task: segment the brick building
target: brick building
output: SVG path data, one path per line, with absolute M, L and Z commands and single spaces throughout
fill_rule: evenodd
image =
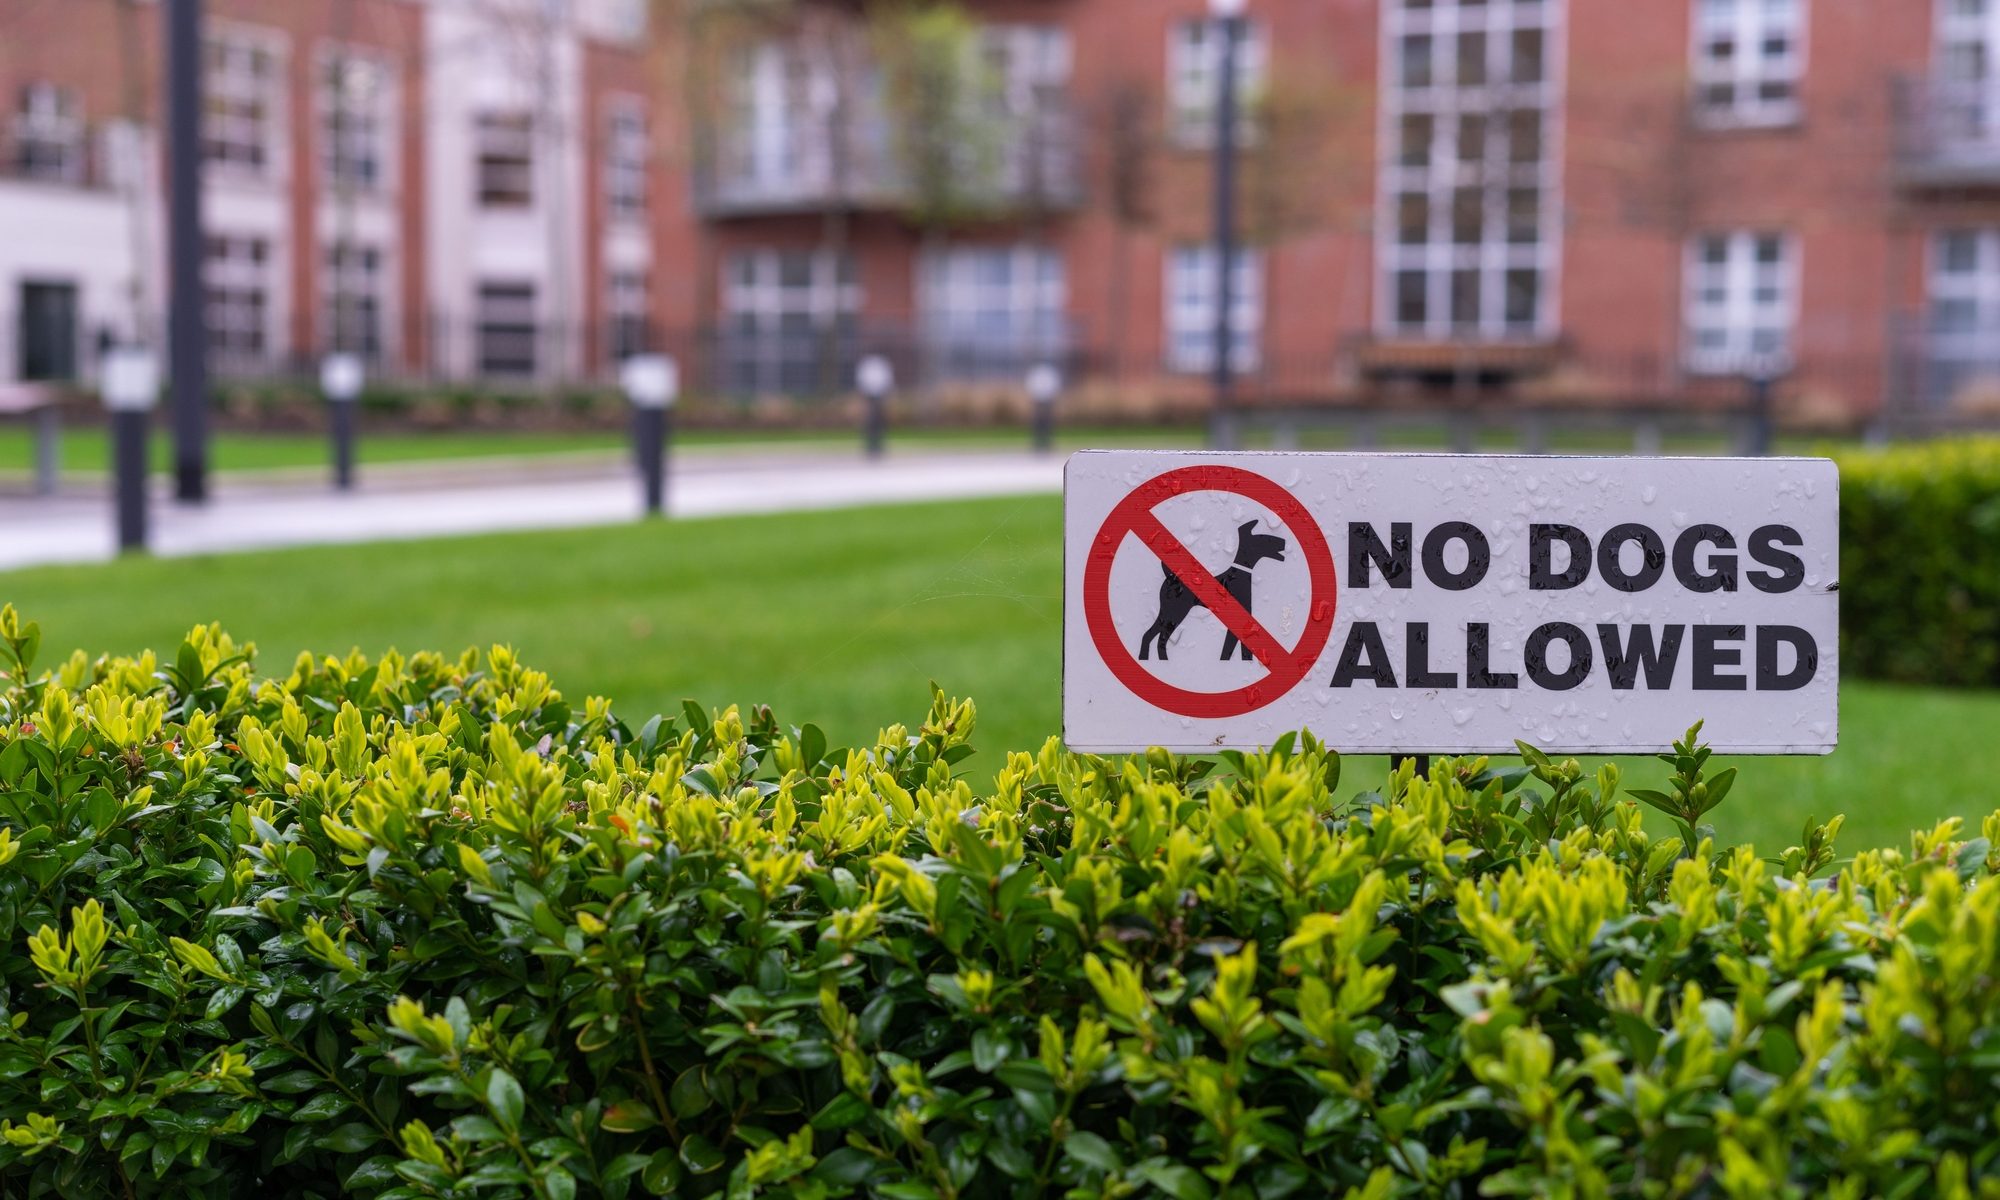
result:
M 639 344 L 673 349 L 707 388 L 742 396 L 839 390 L 860 352 L 886 350 L 926 389 L 1018 379 L 1026 364 L 1054 359 L 1105 402 L 1203 395 L 1217 274 L 1210 236 L 1212 107 L 1219 45 L 1204 0 L 965 0 L 958 11 L 835 0 L 733 6 L 669 0 L 212 0 L 208 146 L 212 341 L 223 371 L 294 364 L 353 339 L 396 375 L 557 378 L 597 374 Z M 1251 103 L 1243 123 L 1232 351 L 1250 401 L 1333 403 L 1423 392 L 1473 402 L 1734 403 L 1746 371 L 1784 371 L 1784 403 L 1825 420 L 1861 420 L 1881 408 L 1983 402 L 2000 339 L 2000 0 L 1251 0 L 1239 65 Z M 0 136 L 0 337 L 14 341 L 0 373 L 49 370 L 43 329 L 67 302 L 85 331 L 157 310 L 159 246 L 154 5 L 123 0 L 0 0 L 0 92 L 16 105 Z M 334 63 L 345 64 L 349 103 L 332 103 Z

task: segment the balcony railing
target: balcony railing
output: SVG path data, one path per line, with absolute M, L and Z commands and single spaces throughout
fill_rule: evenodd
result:
M 1891 424 L 1912 428 L 1949 428 L 1968 423 L 1990 423 L 2000 418 L 2000 328 L 1991 325 L 1958 327 L 1941 322 L 1929 315 L 1903 314 L 1892 321 L 1892 355 L 1884 416 Z
M 835 206 L 878 210 L 903 208 L 914 202 L 914 189 L 898 154 L 892 130 L 879 114 L 850 119 L 844 139 L 816 126 L 814 118 L 806 115 L 779 131 L 722 131 L 717 138 L 713 161 L 696 172 L 696 199 L 703 216 L 722 217 L 812 212 Z M 973 178 L 953 181 L 978 207 L 999 211 L 1068 210 L 1081 200 L 1077 128 L 1073 112 L 1062 106 L 1050 106 L 1008 120 L 999 130 L 995 152 L 970 169 Z M 836 142 L 845 152 L 836 156 Z
M 1900 80 L 1897 86 L 1897 146 L 1899 171 L 1906 182 L 1920 186 L 1967 186 L 2000 185 L 2000 81 L 1959 82 L 1920 77 Z

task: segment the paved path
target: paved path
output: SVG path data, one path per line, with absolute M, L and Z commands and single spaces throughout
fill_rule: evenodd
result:
M 522 465 L 508 477 L 469 472 L 463 465 L 440 471 L 378 468 L 364 475 L 359 490 L 342 496 L 317 483 L 236 480 L 219 475 L 214 498 L 204 506 L 178 506 L 156 491 L 150 544 L 157 555 L 182 556 L 284 546 L 408 539 L 493 531 L 602 525 L 638 518 L 641 504 L 637 479 L 615 464 L 580 471 L 575 463 L 546 473 Z M 771 455 L 686 453 L 674 460 L 668 509 L 673 516 L 700 516 L 846 507 L 868 504 L 1054 492 L 1060 489 L 1062 460 L 1054 455 L 944 451 L 895 454 L 871 463 L 850 452 Z M 50 498 L 0 496 L 0 570 L 50 563 L 100 561 L 114 556 L 113 518 L 108 497 L 71 494 Z

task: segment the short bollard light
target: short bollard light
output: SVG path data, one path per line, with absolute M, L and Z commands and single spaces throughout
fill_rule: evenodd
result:
M 360 356 L 351 353 L 337 352 L 326 356 L 321 362 L 320 383 L 323 396 L 328 403 L 333 462 L 333 479 L 336 489 L 346 491 L 353 488 L 355 449 L 355 410 L 365 379 L 365 368 Z
M 678 396 L 679 382 L 677 365 L 671 357 L 659 354 L 643 354 L 626 358 L 620 367 L 620 384 L 633 408 L 633 431 L 636 459 L 641 477 L 645 511 L 649 515 L 662 515 L 665 511 L 666 467 L 671 431 L 671 410 Z
M 1062 388 L 1062 377 L 1058 368 L 1051 364 L 1041 363 L 1028 370 L 1025 382 L 1032 407 L 1032 445 L 1037 452 L 1046 453 L 1053 448 L 1054 436 L 1055 407 Z
M 120 552 L 144 551 L 147 543 L 147 479 L 150 414 L 158 403 L 160 384 L 158 361 L 149 350 L 130 346 L 110 348 L 101 364 L 101 393 L 112 424 L 116 535 Z
M 887 402 L 894 385 L 894 372 L 889 360 L 880 354 L 870 354 L 857 364 L 856 383 L 864 398 L 864 450 L 869 457 L 880 457 L 884 451 L 887 428 Z

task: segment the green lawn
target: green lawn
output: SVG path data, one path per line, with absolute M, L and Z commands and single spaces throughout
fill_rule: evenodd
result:
M 370 435 L 364 430 L 358 452 L 361 464 L 455 461 L 563 454 L 612 454 L 627 446 L 626 434 L 614 431 L 585 432 L 451 431 Z M 330 460 L 325 434 L 309 433 L 219 433 L 212 440 L 212 462 L 217 471 L 324 469 Z M 1201 444 L 1205 432 L 1197 426 L 1149 427 L 1078 426 L 1059 429 L 1061 448 L 1106 447 L 1195 448 Z M 787 447 L 859 444 L 857 431 L 823 430 L 695 430 L 682 433 L 676 443 L 686 447 Z M 932 448 L 1003 449 L 1024 446 L 1027 430 L 1008 426 L 952 429 L 918 428 L 890 431 L 891 445 Z M 81 426 L 63 430 L 61 454 L 63 471 L 79 477 L 101 477 L 108 467 L 108 448 L 102 428 Z M 32 463 L 31 431 L 17 423 L 0 424 L 0 478 L 24 478 Z M 1630 450 L 1629 442 L 1612 434 L 1577 433 L 1552 436 L 1551 448 L 1565 453 L 1618 453 Z M 1419 426 L 1385 428 L 1384 448 L 1447 450 L 1444 430 Z M 1667 453 L 1706 454 L 1729 452 L 1725 438 L 1690 435 L 1667 439 Z M 1350 436 L 1334 428 L 1302 430 L 1298 449 L 1350 449 Z M 170 469 L 171 443 L 162 432 L 153 441 L 154 468 L 163 474 Z M 1495 430 L 1481 437 L 1479 449 L 1500 453 L 1516 448 L 1509 435 Z M 1781 443 L 1783 453 L 1817 453 L 1817 444 L 1801 439 Z M 1246 449 L 1269 446 L 1269 434 L 1251 433 Z
M 627 435 L 617 431 L 535 432 L 471 430 L 371 435 L 364 430 L 356 453 L 364 469 L 369 464 L 468 460 L 564 454 L 614 454 L 629 445 Z M 331 459 L 326 434 L 312 433 L 218 433 L 212 438 L 211 459 L 216 471 L 233 471 L 325 468 Z M 682 447 L 796 448 L 802 446 L 860 445 L 858 431 L 832 430 L 689 430 L 676 439 Z M 1026 429 L 988 428 L 891 430 L 891 444 L 940 448 L 1015 448 L 1027 445 Z M 1203 435 L 1198 428 L 1113 430 L 1096 426 L 1062 430 L 1060 440 L 1066 448 L 1100 445 L 1198 446 Z M 64 472 L 83 477 L 103 476 L 108 464 L 108 444 L 102 427 L 65 427 L 61 440 L 61 465 Z M 33 452 L 30 430 L 18 423 L 0 424 L 0 477 L 25 475 L 31 469 Z M 152 442 L 154 469 L 163 474 L 171 469 L 171 443 L 162 432 Z
M 300 649 L 456 648 L 509 641 L 573 695 L 607 694 L 630 716 L 677 706 L 680 700 L 771 702 L 789 722 L 817 721 L 839 740 L 866 738 L 883 722 L 921 718 L 928 680 L 980 700 L 983 754 L 972 765 L 990 767 L 1004 749 L 1033 747 L 1058 726 L 1059 501 L 1041 498 L 638 525 L 589 531 L 499 535 L 422 544 L 357 546 L 0 573 L 0 595 L 43 623 L 49 649 L 169 650 L 190 623 L 215 618 L 260 645 L 265 669 L 281 673 Z M 1901 845 L 1907 828 L 1951 814 L 1977 819 L 2000 803 L 1984 762 L 2000 720 L 2000 695 L 1848 683 L 1843 690 L 1843 748 L 1827 758 L 1749 761 L 1742 781 L 1715 817 L 1723 837 L 1782 849 L 1807 814 L 1848 813 L 1847 850 L 1885 841 Z M 1379 759 L 1352 762 L 1344 790 L 1372 784 L 1383 765 Z M 1637 763 L 1628 778 L 1661 779 L 1653 763 Z

